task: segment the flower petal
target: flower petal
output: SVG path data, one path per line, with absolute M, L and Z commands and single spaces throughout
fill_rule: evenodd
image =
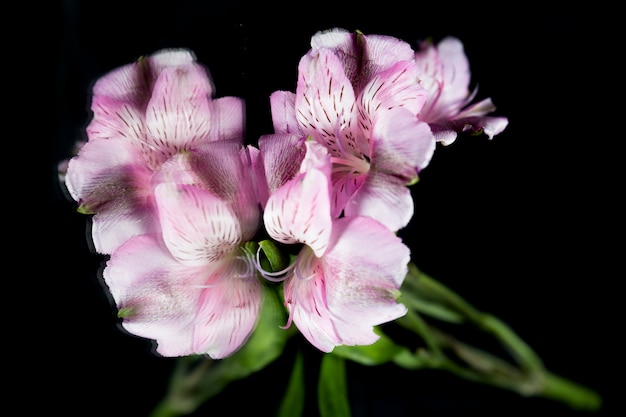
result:
M 409 188 L 404 181 L 399 179 L 395 176 L 371 170 L 368 174 L 364 182 L 348 202 L 344 208 L 345 216 L 364 216 L 369 217 L 378 221 L 393 231 L 399 230 L 407 225 L 410 221 L 414 212 L 414 206 L 412 196 Z
M 307 150 L 305 143 L 305 138 L 297 134 L 272 134 L 261 136 L 258 141 L 259 148 L 263 161 L 265 175 L 269 191 L 271 194 L 297 175 Z
M 242 346 L 255 328 L 260 311 L 262 300 L 262 292 L 261 283 L 257 278 L 253 269 L 249 269 L 243 260 L 233 258 L 220 263 L 207 280 L 207 288 L 202 291 L 198 306 L 198 310 L 195 321 L 194 344 L 193 351 L 209 354 L 212 358 L 217 359 L 223 358 L 231 354 Z
M 237 216 L 225 202 L 210 192 L 194 185 L 178 184 L 165 182 L 157 185 L 154 191 L 165 242 L 174 257 L 187 265 L 204 265 L 220 260 L 228 253 L 232 252 L 241 242 L 241 229 Z
M 155 236 L 143 235 L 129 240 L 111 255 L 103 271 L 103 278 L 118 308 L 123 328 L 130 333 L 138 336 L 156 340 L 157 344 L 157 352 L 164 356 L 181 356 L 195 353 L 193 347 L 194 319 L 198 302 L 202 292 L 202 270 L 180 264 L 170 254 Z
M 274 131 L 274 133 L 292 133 L 297 134 L 302 133 L 296 117 L 295 106 L 296 97 L 295 93 L 287 91 L 276 91 L 270 95 L 270 100 L 271 114 Z
M 372 136 L 371 164 L 375 170 L 394 175 L 407 183 L 413 182 L 416 178 L 418 173 L 428 165 L 436 148 L 436 142 L 428 124 L 419 120 L 410 112 L 402 108 L 397 108 L 380 112 L 374 122 Z
M 264 213 L 264 221 L 268 234 L 277 241 L 284 243 L 303 243 L 311 247 L 319 257 L 326 249 L 331 230 L 330 183 L 330 159 L 325 149 L 315 142 L 306 141 L 307 153 L 301 169 L 305 171 L 289 181 L 272 193 L 269 198 Z
M 296 115 L 303 133 L 327 147 L 333 156 L 343 154 L 342 144 L 337 143 L 340 139 L 339 133 L 346 134 L 350 138 L 359 127 L 350 125 L 356 120 L 355 95 L 353 88 L 345 74 L 340 58 L 330 51 L 323 49 L 315 56 L 306 55 L 300 60 L 296 96 Z
M 80 204 L 80 209 L 84 212 L 94 214 L 91 234 L 96 252 L 109 255 L 123 242 L 132 236 L 159 231 L 158 222 L 153 221 L 153 208 L 150 196 L 150 182 L 152 173 L 142 163 L 142 158 L 138 151 L 125 139 L 118 137 L 103 141 L 87 141 L 81 148 L 78 154 L 69 160 L 64 179 L 67 189 L 72 198 Z
M 153 157 L 159 158 L 163 161 L 180 150 L 196 146 L 207 140 L 208 135 L 211 128 L 209 114 L 210 114 L 209 97 L 206 92 L 211 91 L 211 84 L 205 71 L 195 66 L 190 66 L 183 68 L 172 67 L 164 69 L 159 76 L 152 91 L 152 95 L 146 110 L 147 142 L 160 152 Z
M 343 344 L 362 344 L 368 340 L 375 341 L 378 337 L 374 335 L 372 327 L 395 319 L 407 313 L 406 307 L 398 303 L 399 289 L 408 271 L 408 264 L 410 260 L 410 250 L 395 233 L 376 221 L 365 217 L 346 217 L 334 221 L 332 244 L 324 257 L 326 280 L 326 297 L 329 309 L 337 319 L 336 324 L 337 332 L 341 335 Z M 367 242 L 367 249 L 363 247 L 363 242 Z

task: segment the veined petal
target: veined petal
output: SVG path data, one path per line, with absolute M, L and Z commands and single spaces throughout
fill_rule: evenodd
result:
M 302 243 L 311 247 L 317 256 L 321 256 L 326 249 L 331 230 L 330 181 L 330 159 L 324 148 L 312 141 L 306 142 L 307 154 L 301 165 L 305 171 L 286 183 L 271 194 L 267 203 L 264 214 L 264 221 L 268 234 L 277 241 L 285 243 Z
M 379 112 L 374 122 L 372 136 L 371 164 L 372 169 L 397 176 L 401 180 L 409 183 L 415 180 L 418 173 L 428 165 L 436 148 L 434 137 L 428 124 L 419 120 L 412 113 L 401 108 L 397 108 L 386 111 Z
M 394 233 L 383 225 L 368 217 L 345 217 L 334 221 L 332 243 L 324 257 L 326 284 L 326 298 L 329 309 L 336 318 L 335 324 L 337 331 L 341 336 L 344 345 L 371 343 L 377 339 L 371 327 L 396 319 L 406 313 L 406 307 L 398 303 L 399 289 L 408 271 L 408 264 L 410 260 L 410 251 Z M 367 241 L 367 249 L 362 245 Z
M 134 147 L 122 138 L 119 137 L 104 141 L 87 141 L 81 148 L 77 156 L 70 159 L 64 178 L 67 189 L 72 198 L 79 203 L 81 212 L 94 214 L 91 232 L 94 248 L 98 253 L 110 254 L 122 243 L 130 237 L 159 230 L 158 222 L 154 221 L 150 182 L 152 174 L 142 163 L 142 158 Z
M 260 153 L 262 157 L 264 166 L 264 174 L 266 178 L 269 191 L 271 193 L 275 191 L 298 174 L 306 152 L 305 138 L 298 134 L 285 134 L 276 134 L 262 135 L 258 141 Z
M 392 175 L 387 174 L 371 170 L 366 179 L 344 208 L 345 216 L 366 216 L 375 219 L 393 231 L 399 230 L 407 225 L 410 221 L 414 212 L 414 206 L 411 193 L 405 182 Z
M 386 70 L 401 61 L 412 61 L 415 53 L 410 44 L 400 39 L 388 35 L 370 34 L 362 35 L 364 38 L 364 51 L 365 57 L 370 64 L 375 66 L 375 71 L 371 73 L 372 75 Z
M 278 134 L 283 133 L 288 133 L 301 134 L 301 130 L 296 117 L 296 111 L 295 107 L 296 97 L 295 93 L 287 91 L 276 91 L 270 95 L 270 100 L 271 114 L 274 132 Z
M 93 96 L 91 108 L 93 113 L 93 117 L 86 129 L 89 140 L 107 139 L 120 136 L 126 139 L 131 143 L 138 147 L 147 146 L 145 139 L 145 123 L 143 109 L 136 106 L 132 103 L 115 99 L 107 96 Z
M 208 101 L 210 114 L 201 117 L 210 117 L 208 139 L 213 141 L 222 140 L 234 140 L 243 145 L 245 118 L 245 111 L 243 99 L 236 97 L 222 97 Z
M 81 204 L 86 204 L 91 212 L 99 212 L 101 207 L 122 196 L 128 196 L 142 189 L 148 190 L 150 171 L 143 166 L 140 154 L 131 144 L 121 138 L 117 138 L 107 141 L 88 141 L 82 146 L 77 155 L 69 160 L 65 176 L 65 184 L 72 198 Z
M 256 194 L 256 200 L 260 205 L 263 210 L 269 197 L 269 189 L 264 166 L 263 156 L 259 148 L 258 148 L 253 145 L 247 145 L 248 153 L 250 160 L 250 166 L 253 174 L 254 184 L 254 190 Z
M 340 155 L 345 151 L 339 143 L 338 131 L 347 136 L 347 142 L 355 143 L 356 139 L 353 137 L 358 130 L 357 126 L 351 125 L 356 121 L 355 94 L 352 86 L 344 71 L 342 64 L 339 58 L 329 50 L 320 50 L 318 55 L 312 58 L 308 55 L 303 56 L 299 64 L 299 74 L 296 93 L 296 116 L 303 133 L 309 135 L 329 149 L 332 155 Z
M 285 303 L 290 313 L 290 318 L 302 334 L 310 343 L 323 352 L 330 352 L 336 345 L 341 344 L 341 339 L 335 330 L 332 313 L 328 310 L 326 298 L 326 286 L 322 260 L 315 256 L 311 248 L 304 246 L 297 257 L 294 270 L 285 283 L 284 290 Z
M 198 303 L 198 310 L 195 321 L 194 341 L 193 350 L 197 352 L 206 353 L 214 359 L 219 359 L 228 356 L 241 347 L 249 337 L 256 325 L 261 307 L 262 297 L 261 283 L 257 277 L 253 268 L 249 268 L 245 260 L 237 257 L 232 257 L 219 263 L 218 267 L 213 270 L 207 280 L 207 287 L 203 291 Z
M 164 356 L 182 356 L 194 353 L 193 346 L 194 320 L 203 285 L 202 269 L 186 266 L 175 260 L 155 236 L 143 235 L 129 240 L 110 256 L 103 273 L 103 278 L 119 310 L 119 315 L 123 318 L 122 327 L 130 333 L 138 336 L 156 340 L 157 344 L 157 352 Z
M 442 94 L 439 100 L 440 105 L 444 107 L 448 105 L 457 105 L 457 110 L 460 109 L 460 104 L 466 100 L 470 94 L 469 88 L 471 77 L 469 62 L 465 54 L 462 42 L 458 39 L 453 37 L 446 37 L 437 44 L 437 49 L 438 57 L 442 64 L 443 74 L 443 87 Z
M 164 241 L 174 257 L 187 265 L 204 265 L 220 260 L 228 253 L 233 251 L 241 241 L 241 229 L 237 216 L 225 202 L 210 192 L 197 186 L 164 182 L 157 185 L 154 192 L 162 228 Z
M 351 83 L 358 91 L 375 75 L 387 69 L 398 61 L 409 61 L 414 59 L 414 52 L 409 44 L 397 38 L 384 35 L 367 35 L 360 32 L 351 33 L 341 27 L 318 32 L 312 37 L 311 42 L 312 49 L 308 54 L 313 55 L 323 49 L 328 49 L 341 60 L 344 71 Z
M 153 155 L 158 159 L 164 160 L 182 149 L 186 149 L 206 141 L 211 127 L 209 121 L 210 107 L 207 92 L 211 90 L 210 82 L 206 73 L 201 68 L 194 66 L 188 66 L 184 68 L 171 67 L 163 70 L 156 81 L 146 113 L 147 141 L 160 151 L 163 156 Z
M 419 81 L 417 68 L 413 61 L 401 61 L 394 64 L 388 69 L 375 75 L 367 84 L 359 97 L 359 109 L 368 115 L 372 115 L 380 109 L 391 109 L 397 107 L 404 107 L 414 115 L 418 114 L 426 100 L 428 92 L 425 88 L 420 85 Z

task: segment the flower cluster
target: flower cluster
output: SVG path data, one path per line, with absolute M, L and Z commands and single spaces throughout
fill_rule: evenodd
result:
M 254 331 L 263 303 L 263 285 L 280 287 L 288 319 L 276 326 L 294 326 L 317 349 L 329 353 L 338 345 L 369 345 L 379 338 L 373 327 L 402 317 L 407 310 L 398 297 L 410 260 L 410 251 L 396 233 L 411 221 L 414 205 L 409 187 L 430 161 L 438 143 L 451 144 L 462 131 L 494 137 L 506 128 L 507 118 L 487 116 L 496 109 L 489 99 L 472 104 L 476 91 L 469 92 L 470 70 L 460 40 L 446 37 L 437 44 L 425 42 L 415 51 L 408 43 L 390 36 L 362 34 L 338 28 L 314 34 L 309 51 L 299 61 L 296 91 L 275 91 L 269 98 L 274 132 L 262 136 L 253 144 L 245 143 L 244 101 L 236 97 L 216 97 L 210 74 L 186 49 L 163 50 L 107 73 L 93 85 L 92 118 L 87 128 L 88 139 L 61 169 L 62 180 L 81 212 L 92 216 L 91 235 L 96 252 L 108 257 L 102 274 L 127 332 L 157 341 L 156 351 L 163 356 L 206 354 L 215 359 L 227 357 L 239 349 Z M 285 255 L 280 263 L 268 258 L 268 246 Z

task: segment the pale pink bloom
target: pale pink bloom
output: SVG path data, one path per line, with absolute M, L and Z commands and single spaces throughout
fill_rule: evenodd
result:
M 269 97 L 275 133 L 292 133 L 311 138 L 328 149 L 332 162 L 332 189 L 331 200 L 333 217 L 362 215 L 371 216 L 395 231 L 407 225 L 413 214 L 413 201 L 407 185 L 416 181 L 418 174 L 429 162 L 435 148 L 435 141 L 428 125 L 416 117 L 425 102 L 427 91 L 419 84 L 418 73 L 414 60 L 414 52 L 407 43 L 389 36 L 351 33 L 340 28 L 315 34 L 312 38 L 310 51 L 300 59 L 296 92 L 276 91 Z
M 97 80 L 93 88 L 92 107 L 93 117 L 87 128 L 88 140 L 62 169 L 61 177 L 71 197 L 79 203 L 81 212 L 93 214 L 92 235 L 95 251 L 108 255 L 128 238 L 145 233 L 158 232 L 158 223 L 153 221 L 154 217 L 150 183 L 153 173 L 159 171 L 162 163 L 180 152 L 189 152 L 209 142 L 220 140 L 243 140 L 243 103 L 241 99 L 232 97 L 213 99 L 214 90 L 208 72 L 195 59 L 190 50 L 161 50 L 153 55 L 116 69 Z
M 486 116 L 497 109 L 489 98 L 470 104 L 476 96 L 478 88 L 470 92 L 469 88 L 471 79 L 469 63 L 461 41 L 453 37 L 446 37 L 435 46 L 431 40 L 423 41 L 415 55 L 415 59 L 420 71 L 421 84 L 428 89 L 428 98 L 418 117 L 429 124 L 437 140 L 443 144 L 448 145 L 455 141 L 458 133 L 464 132 L 477 133 L 483 133 L 490 139 L 504 130 L 508 124 L 508 118 L 502 117 Z
M 163 356 L 180 356 L 194 354 L 206 354 L 215 359 L 224 358 L 239 349 L 247 340 L 256 325 L 262 301 L 262 285 L 256 273 L 254 254 L 246 251 L 242 245 L 253 238 L 259 226 L 260 215 L 250 175 L 250 163 L 240 145 L 233 147 L 226 143 L 218 143 L 199 154 L 178 154 L 166 163 L 155 184 L 154 197 L 163 234 L 146 234 L 130 238 L 112 254 L 103 271 L 103 277 L 119 310 L 123 328 L 135 335 L 155 340 L 157 344 L 156 351 Z
M 293 264 L 285 270 L 270 275 L 274 277 L 287 274 L 277 279 L 284 279 L 284 298 L 290 316 L 286 328 L 293 322 L 307 340 L 322 352 L 329 352 L 339 345 L 370 345 L 380 338 L 374 331 L 374 326 L 391 321 L 406 314 L 406 307 L 397 302 L 400 286 L 407 272 L 410 251 L 393 232 L 372 218 L 361 216 L 335 218 L 331 215 L 330 188 L 331 159 L 327 150 L 315 141 L 298 142 L 297 135 L 287 138 L 283 135 L 265 135 L 258 140 L 262 156 L 266 164 L 266 175 L 274 181 L 269 187 L 271 191 L 263 216 L 267 232 L 273 239 L 286 244 L 298 244 L 302 245 Z M 294 177 L 281 184 L 271 171 L 280 167 L 280 160 L 287 161 L 283 153 L 290 149 L 282 144 L 290 141 L 298 148 L 305 147 L 306 153 L 297 172 L 289 165 L 284 167 L 286 172 L 292 172 Z

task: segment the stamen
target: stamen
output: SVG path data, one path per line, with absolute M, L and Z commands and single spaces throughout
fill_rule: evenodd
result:
M 287 273 L 292 270 L 295 264 L 288 265 L 287 267 L 280 271 L 266 271 L 261 265 L 261 248 L 260 245 L 256 252 L 256 255 L 253 255 L 247 248 L 241 248 L 248 256 L 247 258 L 260 275 L 264 278 L 269 281 L 276 282 L 281 282 L 287 279 Z

